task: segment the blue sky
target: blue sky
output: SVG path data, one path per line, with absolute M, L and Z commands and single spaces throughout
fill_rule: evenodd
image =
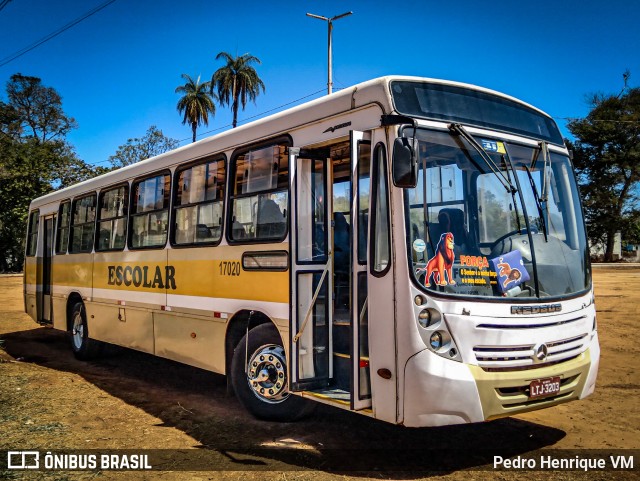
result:
M 554 115 L 566 136 L 564 117 L 582 117 L 589 111 L 584 96 L 593 92 L 618 93 L 622 87 L 622 72 L 631 69 L 631 86 L 640 86 L 640 0 L 541 0 L 530 2 L 500 0 L 443 2 L 427 0 L 383 1 L 284 0 L 228 2 L 209 0 L 116 0 L 113 4 L 23 56 L 0 67 L 1 99 L 6 81 L 16 72 L 39 77 L 62 94 L 64 111 L 76 119 L 80 127 L 67 137 L 83 160 L 93 164 L 108 165 L 107 158 L 130 137 L 141 137 L 150 125 L 157 125 L 167 136 L 190 142 L 190 127 L 183 126 L 175 106 L 179 96 L 173 92 L 185 73 L 208 80 L 221 63 L 214 58 L 219 51 L 241 54 L 248 52 L 263 60 L 257 70 L 268 90 L 238 115 L 241 121 L 305 97 L 312 99 L 324 94 L 326 87 L 326 23 L 305 16 L 306 11 L 330 17 L 350 10 L 355 14 L 334 23 L 334 87 L 343 88 L 381 75 L 396 74 L 441 78 L 477 84 L 518 97 Z M 12 0 L 0 12 L 0 61 L 56 30 L 100 4 L 106 0 Z M 198 132 L 229 128 L 231 117 L 228 107 L 218 107 L 215 118 Z

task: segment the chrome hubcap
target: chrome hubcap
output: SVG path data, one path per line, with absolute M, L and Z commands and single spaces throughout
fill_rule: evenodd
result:
M 266 345 L 257 349 L 250 358 L 247 369 L 247 380 L 252 392 L 262 401 L 270 403 L 276 403 L 281 402 L 287 398 L 289 394 L 287 386 L 285 354 L 284 350 L 281 346 L 273 345 Z

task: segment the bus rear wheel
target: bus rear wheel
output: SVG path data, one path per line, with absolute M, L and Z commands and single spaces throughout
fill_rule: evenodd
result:
M 252 414 L 259 419 L 275 421 L 295 421 L 311 413 L 313 404 L 302 398 L 291 394 L 288 389 L 287 367 L 285 353 L 280 336 L 275 326 L 269 323 L 265 323 L 251 329 L 248 334 L 248 346 L 246 333 L 239 342 L 234 351 L 231 368 L 231 380 L 236 395 L 243 406 Z M 245 370 L 245 361 L 247 365 Z
M 103 345 L 98 341 L 89 338 L 89 335 L 84 304 L 81 302 L 77 302 L 71 307 L 70 327 L 69 331 L 72 351 L 75 357 L 80 360 L 87 360 L 95 358 L 100 354 Z

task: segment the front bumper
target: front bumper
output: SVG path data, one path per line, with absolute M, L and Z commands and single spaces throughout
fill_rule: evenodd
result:
M 485 421 L 552 406 L 567 401 L 584 398 L 594 391 L 599 362 L 600 352 L 597 333 L 594 334 L 587 350 L 567 361 L 540 367 L 516 370 L 487 370 L 475 365 L 465 364 L 445 359 L 427 350 L 422 351 L 411 358 L 406 364 L 404 382 L 404 425 L 411 427 L 435 426 Z M 560 392 L 555 397 L 530 400 L 526 392 L 532 380 L 557 376 L 561 378 Z

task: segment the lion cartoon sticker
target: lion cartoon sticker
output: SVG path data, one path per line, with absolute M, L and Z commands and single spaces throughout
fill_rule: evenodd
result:
M 497 284 L 499 289 L 504 292 L 517 286 L 530 279 L 529 275 L 525 267 L 520 251 L 515 250 L 490 260 L 497 274 L 498 280 Z
M 457 283 L 453 280 L 452 267 L 454 260 L 454 235 L 450 232 L 444 232 L 441 236 L 437 246 L 435 255 L 428 261 L 425 269 L 419 269 L 419 271 L 426 271 L 425 286 L 430 288 L 430 279 L 433 274 L 435 284 L 442 286 L 448 285 L 445 278 L 445 272 L 448 277 L 449 284 L 454 285 Z

